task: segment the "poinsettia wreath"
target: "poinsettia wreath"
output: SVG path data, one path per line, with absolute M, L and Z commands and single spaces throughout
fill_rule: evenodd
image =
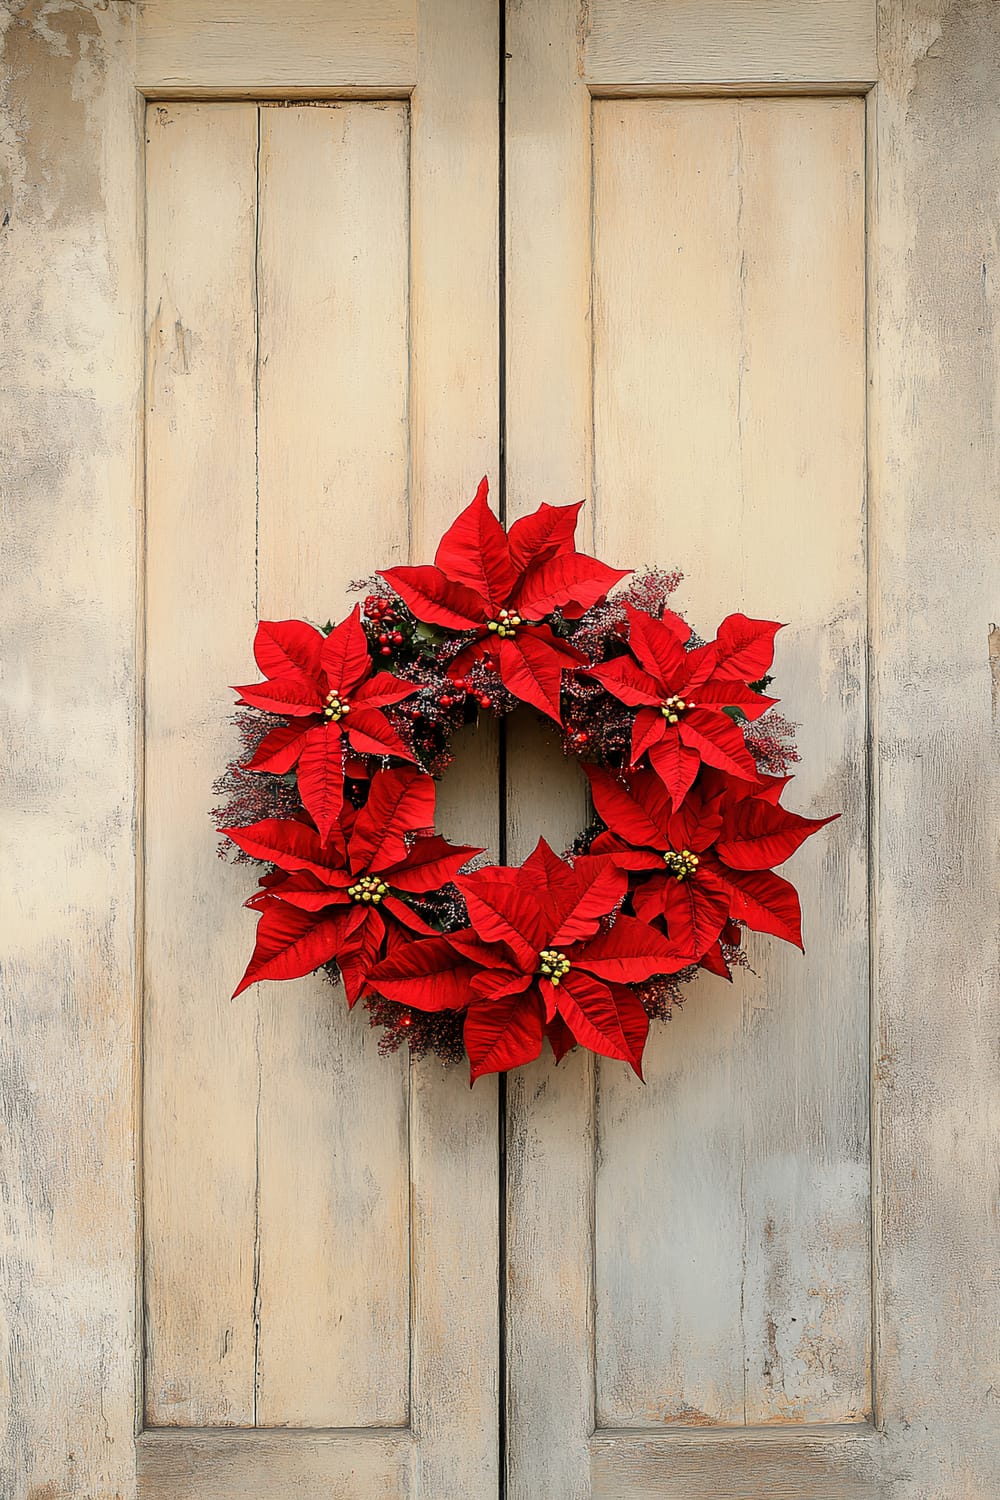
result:
M 773 871 L 828 820 L 802 817 L 779 805 L 796 754 L 789 725 L 766 694 L 778 623 L 731 614 L 711 641 L 700 640 L 667 602 L 681 575 L 650 568 L 609 598 L 627 573 L 577 551 L 574 539 L 580 504 L 541 507 L 505 529 L 488 505 L 486 480 L 441 540 L 433 566 L 393 566 L 357 587 L 370 590 L 345 619 L 322 630 L 297 619 L 259 623 L 253 651 L 264 681 L 237 688 L 243 752 L 220 779 L 226 848 L 267 867 L 247 905 L 259 913 L 255 948 L 236 994 L 259 980 L 293 979 L 322 969 L 384 1029 L 382 1048 L 470 1058 L 472 1079 L 534 1060 L 547 1038 L 558 1062 L 575 1045 L 629 1063 L 639 1076 L 650 1018 L 666 1018 L 699 968 L 725 978 L 744 960 L 743 933 L 747 927 L 801 946 L 799 902 L 793 885 Z M 590 783 L 595 817 L 563 856 L 541 840 L 522 867 L 484 864 L 481 849 L 450 843 L 435 830 L 435 780 L 449 766 L 454 732 L 484 712 L 501 715 L 528 704 L 557 726 L 566 755 L 580 759 Z

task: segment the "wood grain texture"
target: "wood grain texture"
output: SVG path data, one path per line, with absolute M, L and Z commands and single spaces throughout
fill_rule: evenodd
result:
M 633 86 L 647 91 L 666 87 L 828 84 L 861 85 L 876 79 L 876 0 L 722 0 L 590 0 L 580 19 L 581 71 L 595 89 Z
M 211 783 L 234 750 L 228 711 L 217 685 L 247 680 L 247 644 L 255 625 L 255 264 L 257 108 L 252 105 L 156 105 L 147 110 L 146 715 L 145 755 L 144 1204 L 146 1343 L 146 1419 L 151 1425 L 244 1425 L 254 1421 L 257 1049 L 257 1003 L 230 1000 L 250 947 L 250 921 L 241 908 L 250 872 L 220 862 L 209 812 Z
M 893 0 L 880 7 L 881 82 L 875 102 L 872 134 L 877 173 L 871 218 L 872 392 L 871 478 L 875 575 L 875 732 L 879 764 L 876 882 L 875 1078 L 877 1162 L 877 1412 L 890 1440 L 885 1489 L 892 1497 L 987 1500 L 1000 1492 L 997 1360 L 1000 1296 L 996 1265 L 1000 1114 L 995 1057 L 1000 1021 L 996 894 L 1000 881 L 997 725 L 992 716 L 988 637 L 1000 591 L 997 514 L 997 373 L 1000 368 L 1000 213 L 991 184 L 1000 170 L 995 81 L 1000 63 L 1000 9 L 942 1 L 920 6 Z
M 589 496 L 591 484 L 590 197 L 590 97 L 577 71 L 577 7 L 573 0 L 549 0 L 543 5 L 508 5 L 506 39 L 506 446 L 508 518 L 547 503 L 569 503 Z M 548 1051 L 537 1063 L 517 1071 L 507 1082 L 507 1479 L 509 1500 L 533 1500 L 542 1495 L 584 1497 L 589 1491 L 589 1436 L 593 1429 L 592 1266 L 590 1235 L 593 1189 L 593 1077 L 589 1060 L 575 1054 L 557 1069 Z M 553 730 L 542 728 L 530 712 L 507 721 L 507 857 L 519 862 L 543 833 L 555 849 L 563 849 L 586 821 L 586 787 L 579 767 L 564 763 Z M 593 520 L 588 506 L 579 525 L 581 548 L 593 539 Z
M 17 3 L 0 13 L 0 205 L 0 386 L 3 390 L 0 600 L 4 641 L 0 711 L 3 848 L 10 871 L 0 904 L 0 1482 L 5 1500 L 106 1500 L 131 1491 L 137 1366 L 135 1128 L 136 1021 L 134 840 L 137 787 L 136 559 L 138 535 L 138 426 L 141 410 L 142 291 L 137 174 L 141 133 L 131 78 L 130 18 L 125 7 Z
M 269 0 L 149 0 L 139 8 L 136 36 L 136 81 L 146 93 L 302 93 L 311 88 L 389 91 L 408 91 L 416 77 L 416 0 L 282 0 L 278 7 Z
M 593 1440 L 592 1495 L 595 1500 L 632 1500 L 638 1493 L 652 1500 L 736 1500 L 756 1500 L 765 1495 L 776 1500 L 874 1500 L 882 1494 L 879 1480 L 884 1443 L 879 1434 L 865 1424 L 847 1427 L 833 1425 L 803 1428 L 796 1432 L 760 1429 L 739 1432 L 719 1429 L 710 1435 L 676 1431 L 668 1435 L 637 1432 L 612 1435 L 599 1431 Z
M 779 639 L 775 691 L 797 721 L 804 760 L 788 800 L 803 811 L 841 810 L 842 820 L 789 870 L 803 901 L 808 958 L 767 939 L 753 942 L 753 969 L 729 989 L 706 979 L 665 1032 L 655 1029 L 643 1091 L 615 1067 L 599 1065 L 597 1225 L 597 1420 L 603 1425 L 857 1420 L 869 1410 L 868 1033 L 864 648 L 866 631 L 863 106 L 859 100 L 599 101 L 595 106 L 595 466 L 600 553 L 679 561 L 689 576 L 677 602 L 706 637 L 731 608 L 793 622 Z M 644 1235 L 620 1235 L 618 1226 L 646 1220 Z
M 407 529 L 408 122 L 406 105 L 367 103 L 260 110 L 259 306 L 257 511 L 259 616 L 266 619 L 339 617 L 355 602 L 349 584 L 372 570 L 373 559 L 403 560 Z M 404 1426 L 408 1420 L 409 1277 L 407 1072 L 404 1057 L 382 1060 L 365 1012 L 349 1013 L 342 988 L 319 976 L 296 983 L 260 986 L 258 1143 L 257 1423 L 262 1426 Z M 245 638 L 246 672 L 254 673 Z
M 494 0 L 425 0 L 420 11 L 418 79 L 411 106 L 410 544 L 413 563 L 430 560 L 438 538 L 485 472 L 495 476 L 499 459 L 498 118 L 498 12 Z M 470 1091 L 464 1067 L 448 1069 L 430 1057 L 411 1067 L 412 1116 L 413 1357 L 410 1422 L 417 1438 L 411 1480 L 413 1494 L 429 1497 L 495 1495 L 498 1487 L 498 1123 L 496 1085 L 484 1079 Z M 497 847 L 498 814 L 496 737 L 470 733 L 442 785 L 438 803 L 438 826 L 455 840 Z
M 411 1433 L 370 1430 L 365 1433 L 326 1432 L 224 1431 L 145 1432 L 139 1436 L 137 1472 L 139 1500 L 272 1500 L 277 1494 L 292 1500 L 328 1500 L 332 1497 L 361 1497 L 365 1500 L 393 1500 L 407 1492 L 414 1445 Z

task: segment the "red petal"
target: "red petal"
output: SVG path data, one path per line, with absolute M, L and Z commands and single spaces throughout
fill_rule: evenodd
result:
M 319 687 L 300 673 L 294 673 L 259 684 L 233 687 L 244 702 L 270 712 L 299 717 L 317 714 L 323 705 Z
M 470 589 L 447 578 L 439 568 L 431 566 L 404 566 L 385 570 L 379 573 L 400 596 L 416 618 L 430 624 L 461 631 L 482 626 L 491 614 L 486 600 Z
M 532 990 L 525 994 L 516 994 L 474 1004 L 468 1009 L 464 1029 L 465 1047 L 470 1059 L 470 1084 L 485 1074 L 501 1072 L 534 1060 L 540 1055 L 543 1038 L 542 1016 L 536 992 Z
M 349 706 L 362 705 L 368 708 L 383 707 L 398 703 L 419 691 L 419 684 L 405 681 L 387 672 L 379 672 L 360 684 L 351 697 Z
M 250 985 L 264 979 L 279 980 L 296 978 L 312 972 L 335 957 L 338 948 L 352 929 L 354 913 L 338 913 L 319 917 L 275 901 L 263 911 L 258 923 L 254 953 L 243 977 L 234 994 L 233 999 Z
M 686 653 L 674 622 L 679 622 L 690 636 L 690 629 L 674 615 L 670 624 L 655 620 L 643 611 L 627 605 L 626 610 L 629 621 L 629 644 L 643 669 L 667 689 L 672 689 L 685 670 Z M 667 696 L 666 690 L 661 696 Z
M 735 871 L 720 868 L 717 872 L 719 879 L 729 893 L 731 916 L 754 930 L 771 934 L 802 948 L 800 906 L 795 888 L 787 881 L 770 871 Z
M 303 804 L 315 823 L 324 843 L 329 839 L 343 807 L 344 757 L 344 746 L 338 723 L 331 722 L 310 728 L 300 755 L 298 767 L 298 790 Z
M 705 763 L 749 780 L 756 781 L 756 765 L 737 726 L 727 715 L 696 707 L 684 714 L 678 727 L 679 735 L 686 746 L 696 751 Z
M 408 943 L 399 947 L 373 969 L 369 977 L 372 987 L 386 998 L 426 1011 L 465 1008 L 473 998 L 470 988 L 471 979 L 476 972 L 475 966 L 461 956 L 443 936 Z
M 372 671 L 367 638 L 360 622 L 360 608 L 358 604 L 345 620 L 339 623 L 324 640 L 321 651 L 321 664 L 326 676 L 329 689 L 346 696 Z
M 352 746 L 357 752 L 381 756 L 392 755 L 412 762 L 417 759 L 379 709 L 360 707 L 353 710 L 348 717 L 341 721 L 340 727 L 348 734 Z
M 352 903 L 346 892 L 346 881 L 351 878 L 345 871 L 329 880 L 325 876 L 321 879 L 311 871 L 305 870 L 289 876 L 270 889 L 270 894 L 275 898 L 306 911 L 317 912 L 326 907 L 344 906 Z
M 447 669 L 447 675 L 452 681 L 459 682 L 465 677 L 476 664 L 492 651 L 493 642 L 491 637 L 485 637 L 470 643 L 460 651 L 450 662 Z
M 681 881 L 668 878 L 663 891 L 663 911 L 671 943 L 691 961 L 699 960 L 718 938 L 729 915 L 730 905 L 728 894 L 705 873 L 700 873 L 693 878 Z
M 254 644 L 254 656 L 258 666 L 267 678 L 281 677 L 290 673 L 297 673 L 313 680 L 318 677 L 323 636 L 316 628 L 300 620 L 262 621 L 258 624 Z
M 732 983 L 732 976 L 722 952 L 721 945 L 717 943 L 710 947 L 707 951 L 699 960 L 699 966 L 709 972 Z
M 306 732 L 299 723 L 280 726 L 268 733 L 261 742 L 251 759 L 245 765 L 245 769 L 256 772 L 267 772 L 278 775 L 284 774 L 295 765 L 305 741 Z
M 323 849 L 318 833 L 305 823 L 292 819 L 266 819 L 248 826 L 227 828 L 220 831 L 252 857 L 273 863 L 288 871 L 309 870 L 324 878 L 343 864 L 340 852 L 329 844 Z
M 712 678 L 696 689 L 697 695 L 696 706 L 713 706 L 738 707 L 748 720 L 754 721 L 780 700 L 753 692 L 745 683 Z
M 696 777 L 699 766 L 699 753 L 682 745 L 675 727 L 670 727 L 660 742 L 651 746 L 649 750 L 650 765 L 669 791 L 674 808 L 678 807 L 688 792 Z
M 576 860 L 570 874 L 571 880 L 550 904 L 553 927 L 551 942 L 557 947 L 591 937 L 595 932 L 600 918 L 609 916 L 623 900 L 627 889 L 627 877 L 624 870 L 611 858 L 592 856 L 582 856 Z
M 440 836 L 416 839 L 402 861 L 386 869 L 386 878 L 395 890 L 411 892 L 435 891 L 445 884 L 451 883 L 468 860 L 484 850 L 469 846 L 453 846 Z
M 378 909 L 384 914 L 389 912 L 394 918 L 411 932 L 427 937 L 435 937 L 440 935 L 439 929 L 431 927 L 418 913 L 397 897 L 387 894 Z
M 756 681 L 767 673 L 773 661 L 775 635 L 783 626 L 776 622 L 750 619 L 739 613 L 727 617 L 719 627 L 716 643 L 718 666 L 720 674 L 747 682 Z
M 414 768 L 399 768 L 378 773 L 371 781 L 368 799 L 358 814 L 350 841 L 351 868 L 356 871 L 385 869 L 406 858 L 406 834 L 433 826 L 435 807 L 435 784 L 429 775 Z
M 364 911 L 365 920 L 361 922 L 350 943 L 338 953 L 337 960 L 345 990 L 348 1005 L 351 1009 L 368 987 L 370 971 L 378 959 L 385 935 L 385 925 L 379 914 L 368 909 Z
M 572 965 L 603 979 L 625 984 L 646 979 L 655 974 L 668 972 L 676 956 L 673 948 L 659 932 L 644 922 L 627 916 L 619 916 L 612 927 L 581 946 L 578 952 L 568 954 Z
M 784 862 L 798 849 L 805 840 L 836 817 L 817 819 L 803 817 L 760 799 L 754 798 L 734 805 L 727 816 L 725 828 L 717 846 L 718 857 L 727 865 L 735 869 L 752 870 L 769 869 Z
M 579 512 L 584 501 L 562 506 L 552 506 L 544 503 L 534 512 L 515 521 L 509 528 L 508 538 L 511 557 L 517 572 L 524 572 L 531 564 L 540 562 L 558 553 L 575 551 L 574 537 Z
M 659 683 L 635 664 L 631 657 L 621 656 L 594 668 L 588 669 L 587 675 L 595 678 L 615 697 L 621 702 L 631 706 L 650 705 L 658 709 L 665 696 Z
M 571 970 L 562 981 L 558 990 L 559 1010 L 577 1041 L 598 1054 L 628 1062 L 641 1079 L 641 1059 L 648 1029 L 648 1018 L 642 1004 L 630 989 L 611 988 L 578 971 Z
M 651 772 L 638 771 L 621 780 L 606 769 L 588 765 L 584 767 L 590 781 L 595 810 L 611 830 L 633 845 L 644 846 L 662 850 L 666 848 L 666 826 L 669 809 L 669 799 L 659 778 Z
M 536 707 L 558 723 L 562 724 L 560 699 L 562 675 L 564 668 L 562 659 L 545 644 L 535 639 L 526 631 L 521 631 L 515 639 L 505 639 L 500 642 L 499 665 L 501 679 L 510 692 L 521 701 Z
M 549 1040 L 557 1065 L 565 1055 L 576 1047 L 577 1042 L 563 1018 L 557 1014 L 545 1025 L 545 1035 Z
M 477 974 L 472 978 L 471 986 L 477 999 L 495 999 L 506 996 L 522 993 L 534 983 L 534 975 L 522 974 L 515 970 L 505 967 L 493 967 Z
M 516 575 L 511 559 L 506 533 L 487 503 L 488 485 L 485 476 L 479 486 L 474 500 L 460 514 L 441 539 L 435 557 L 435 564 L 448 578 L 471 589 L 484 598 L 492 612 L 506 603 L 514 584 Z
M 685 671 L 677 690 L 681 695 L 688 698 L 710 678 L 716 667 L 716 647 L 714 641 L 685 652 Z
M 700 855 L 716 840 L 722 828 L 721 798 L 717 796 L 706 800 L 700 790 L 687 797 L 670 817 L 667 829 L 670 849 L 688 849 Z
M 631 571 L 615 569 L 600 561 L 575 552 L 563 552 L 530 567 L 519 584 L 515 596 L 518 612 L 527 618 L 538 619 L 560 608 L 568 618 L 576 618 L 605 597 L 611 588 Z
M 659 709 L 645 707 L 641 707 L 636 714 L 632 729 L 631 752 L 631 765 L 635 767 L 644 753 L 652 751 L 653 747 L 668 737 L 676 738 L 676 732 L 671 730 Z
M 538 902 L 534 897 L 501 879 L 492 878 L 490 869 L 459 877 L 456 882 L 466 901 L 470 921 L 477 934 L 488 942 L 501 942 L 506 944 L 523 971 L 532 972 L 536 967 L 538 953 L 549 937 Z

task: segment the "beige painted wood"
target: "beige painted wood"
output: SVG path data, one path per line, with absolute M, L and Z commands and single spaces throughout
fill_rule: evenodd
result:
M 142 289 L 137 182 L 140 132 L 132 83 L 129 15 L 124 8 L 30 6 L 5 6 L 0 17 L 0 141 L 0 389 L 3 664 L 0 671 L 3 807 L 0 839 L 9 871 L 0 902 L 0 1095 L 3 1123 L 0 1133 L 0 1493 L 12 1500 L 125 1495 L 134 1482 L 133 1430 L 138 1342 L 136 1315 L 135 1092 L 138 1026 L 135 1007 L 136 603 L 138 424 L 141 408 Z
M 782 683 L 810 726 L 801 796 L 836 799 L 849 811 L 827 856 L 803 858 L 795 875 L 806 897 L 835 889 L 832 934 L 808 964 L 754 949 L 761 979 L 745 976 L 732 993 L 707 980 L 670 1027 L 653 1034 L 646 1091 L 603 1066 L 541 1064 L 510 1085 L 510 1441 L 512 1494 L 604 1492 L 593 1428 L 860 1420 L 868 1409 L 869 1246 L 864 753 L 864 105 L 852 101 L 670 102 L 595 100 L 591 210 L 591 102 L 578 70 L 576 15 L 570 6 L 508 13 L 508 443 L 513 506 L 521 507 L 562 462 L 585 493 L 592 449 L 598 550 L 610 559 L 681 561 L 698 581 L 684 602 L 711 625 L 726 608 L 774 609 L 799 622 Z M 516 776 L 509 790 L 512 833 L 561 820 L 567 836 L 579 822 L 579 791 L 564 779 L 533 785 Z M 726 1482 L 725 1460 L 707 1456 L 678 1471 L 668 1448 L 656 1449 L 665 1487 Z M 637 1451 L 608 1436 L 602 1452 L 624 1486 Z M 830 1493 L 852 1493 L 848 1468 L 831 1485 Z M 816 343 L 824 348 L 822 378 L 814 374 Z
M 410 548 L 413 562 L 431 559 L 438 538 L 484 473 L 496 474 L 499 459 L 498 118 L 497 110 L 499 14 L 494 0 L 433 0 L 420 6 L 418 84 L 411 103 Z M 413 1257 L 411 1424 L 417 1439 L 411 1482 L 415 1494 L 429 1497 L 495 1495 L 498 1488 L 499 1211 L 497 1090 L 493 1080 L 483 1080 L 470 1091 L 464 1067 L 448 1069 L 429 1058 L 411 1069 L 413 1190 L 411 1198 Z M 438 802 L 439 826 L 457 840 L 498 847 L 497 760 L 495 735 L 470 733 L 442 787 Z
M 241 680 L 254 619 L 255 238 L 257 109 L 252 105 L 150 106 L 146 126 L 147 235 L 145 900 L 143 1073 L 146 1420 L 152 1425 L 248 1425 L 254 1421 L 256 1160 L 255 1143 L 258 1079 L 257 1004 L 230 1001 L 247 947 L 248 923 L 240 908 L 248 873 L 219 862 L 206 791 L 233 750 L 231 730 L 219 703 L 218 684 Z
M 401 560 L 406 542 L 407 435 L 408 125 L 406 104 L 370 102 L 260 110 L 258 433 L 258 611 L 261 618 L 338 618 L 354 601 L 349 584 L 371 571 L 373 557 Z M 293 986 L 261 986 L 259 1110 L 257 1422 L 264 1426 L 404 1426 L 408 1415 L 409 1274 L 407 1070 L 402 1056 L 383 1062 L 365 1013 L 350 1014 L 342 989 L 318 977 Z
M 873 188 L 870 228 L 871 436 L 875 737 L 878 745 L 873 1060 L 878 1189 L 876 1226 L 877 1412 L 891 1444 L 884 1485 L 892 1495 L 956 1495 L 984 1500 L 1000 1492 L 996 1371 L 1000 1294 L 995 1268 L 1000 1112 L 994 1047 L 1000 1026 L 995 895 L 1000 879 L 997 725 L 991 702 L 990 630 L 1000 592 L 997 537 L 998 228 L 995 198 L 982 189 L 1000 170 L 1000 143 L 991 80 L 1000 61 L 1000 12 L 937 2 L 924 8 L 894 0 L 883 7 L 880 40 L 882 78 L 872 112 Z
M 789 868 L 803 902 L 807 958 L 765 939 L 753 942 L 753 966 L 730 988 L 705 980 L 667 1031 L 655 1031 L 644 1091 L 611 1066 L 599 1065 L 597 1217 L 597 1380 L 599 1425 L 853 1421 L 867 1415 L 870 1301 L 864 637 L 866 632 L 863 106 L 860 100 L 598 101 L 594 121 L 596 506 L 602 553 L 652 555 L 648 537 L 661 538 L 689 575 L 678 600 L 705 636 L 732 607 L 791 621 L 779 642 L 775 691 L 801 725 L 803 764 L 788 801 L 805 812 L 842 811 L 841 821 Z M 621 1236 L 618 1225 L 645 1221 L 643 1236 Z
M 843 85 L 868 85 L 876 79 L 876 0 L 702 0 L 593 0 L 579 13 L 578 30 L 583 75 L 595 89 L 633 88 L 641 92 L 670 87 Z
M 277 1494 L 296 1500 L 325 1500 L 332 1494 L 393 1500 L 407 1489 L 414 1444 L 410 1432 L 371 1429 L 363 1434 L 311 1431 L 280 1432 L 274 1431 L 144 1432 L 138 1440 L 138 1495 L 156 1500 L 270 1500 Z
M 139 8 L 136 33 L 136 77 L 138 86 L 149 94 L 190 93 L 301 93 L 310 89 L 388 92 L 412 88 L 416 78 L 416 0 L 281 0 L 280 6 L 266 0 L 149 0 Z
M 376 566 L 432 550 L 434 537 L 484 470 L 495 468 L 497 436 L 496 73 L 488 16 L 435 3 L 422 30 L 424 82 L 408 105 L 375 101 L 285 108 L 232 104 L 211 107 L 254 117 L 248 162 L 259 192 L 247 229 L 258 237 L 250 275 L 228 298 L 255 294 L 256 459 L 244 511 L 254 536 L 260 614 L 300 613 L 320 621 L 348 606 L 347 584 Z M 381 1058 L 363 1014 L 347 1016 L 340 993 L 319 980 L 265 988 L 246 1011 L 255 1081 L 247 1141 L 252 1168 L 251 1295 L 250 1423 L 340 1429 L 328 1444 L 277 1445 L 269 1438 L 154 1433 L 142 1443 L 144 1494 L 211 1493 L 218 1482 L 262 1488 L 339 1484 L 351 1473 L 359 1494 L 397 1493 L 400 1483 L 426 1485 L 426 1493 L 472 1493 L 496 1466 L 496 1095 L 488 1085 L 470 1096 L 464 1070 Z M 496 845 L 495 742 L 480 734 L 472 740 L 442 801 L 442 829 Z M 375 1440 L 376 1429 L 410 1424 L 407 1442 Z M 454 1296 L 455 1274 L 478 1291 L 473 1299 Z M 470 62 L 459 76 L 448 65 L 458 48 Z M 204 107 L 181 103 L 168 108 L 186 118 Z M 245 628 L 241 672 L 252 671 Z M 243 914 L 244 948 L 253 922 Z

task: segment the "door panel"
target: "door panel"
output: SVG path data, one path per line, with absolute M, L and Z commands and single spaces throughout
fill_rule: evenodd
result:
M 667 1026 L 654 1026 L 646 1051 L 646 1087 L 600 1059 L 543 1060 L 509 1084 L 510 1175 L 508 1209 L 510 1493 L 753 1495 L 765 1470 L 818 1497 L 865 1493 L 873 1472 L 869 1092 L 867 700 L 865 102 L 853 97 L 654 97 L 675 45 L 698 20 L 688 7 L 594 7 L 591 32 L 579 33 L 568 5 L 508 15 L 508 439 L 513 513 L 534 503 L 538 485 L 591 498 L 592 541 L 611 563 L 684 568 L 678 604 L 705 633 L 730 609 L 790 621 L 777 646 L 776 684 L 804 754 L 793 803 L 805 812 L 841 811 L 841 820 L 796 861 L 808 955 L 761 938 L 732 988 L 705 975 Z M 584 822 L 578 778 L 555 769 L 540 793 L 512 746 L 508 796 L 518 855 L 538 827 L 564 845 Z M 550 378 L 541 419 L 524 386 L 538 393 L 540 363 Z M 547 187 L 559 212 L 535 222 Z M 705 33 L 706 78 L 717 62 Z
M 250 649 L 256 619 L 299 615 L 320 623 L 349 607 L 351 584 L 381 566 L 423 555 L 459 500 L 497 460 L 496 28 L 470 9 L 455 17 L 435 3 L 424 12 L 419 77 L 410 97 L 308 101 L 158 101 L 148 104 L 145 165 L 147 234 L 145 966 L 144 1073 L 145 1431 L 140 1439 L 142 1485 L 150 1496 L 322 1492 L 349 1482 L 355 1495 L 393 1494 L 418 1482 L 438 1493 L 496 1487 L 497 1162 L 495 1085 L 470 1093 L 462 1073 L 378 1055 L 379 1037 L 324 979 L 262 986 L 229 1000 L 253 944 L 253 918 L 240 905 L 254 885 L 249 868 L 219 861 L 210 813 L 212 779 L 239 750 L 224 686 L 255 676 Z M 443 830 L 497 843 L 496 740 L 486 734 L 466 745 L 440 800 Z M 468 55 L 461 79 L 444 65 L 457 45 Z M 472 1302 L 453 1297 L 455 1276 L 478 1289 Z
M 653 1027 L 644 1090 L 616 1068 L 598 1062 L 595 1281 L 598 1426 L 855 1420 L 869 1413 L 870 1243 L 864 648 L 867 630 L 865 559 L 864 105 L 857 99 L 597 100 L 594 104 L 594 488 L 600 551 L 621 565 L 648 560 L 680 565 L 688 576 L 676 598 L 704 634 L 733 607 L 791 622 L 778 640 L 775 689 L 796 721 L 803 760 L 790 803 L 811 813 L 839 810 L 843 819 L 795 863 L 808 957 L 765 937 L 751 944 L 751 968 L 730 987 L 705 975 L 668 1028 Z

